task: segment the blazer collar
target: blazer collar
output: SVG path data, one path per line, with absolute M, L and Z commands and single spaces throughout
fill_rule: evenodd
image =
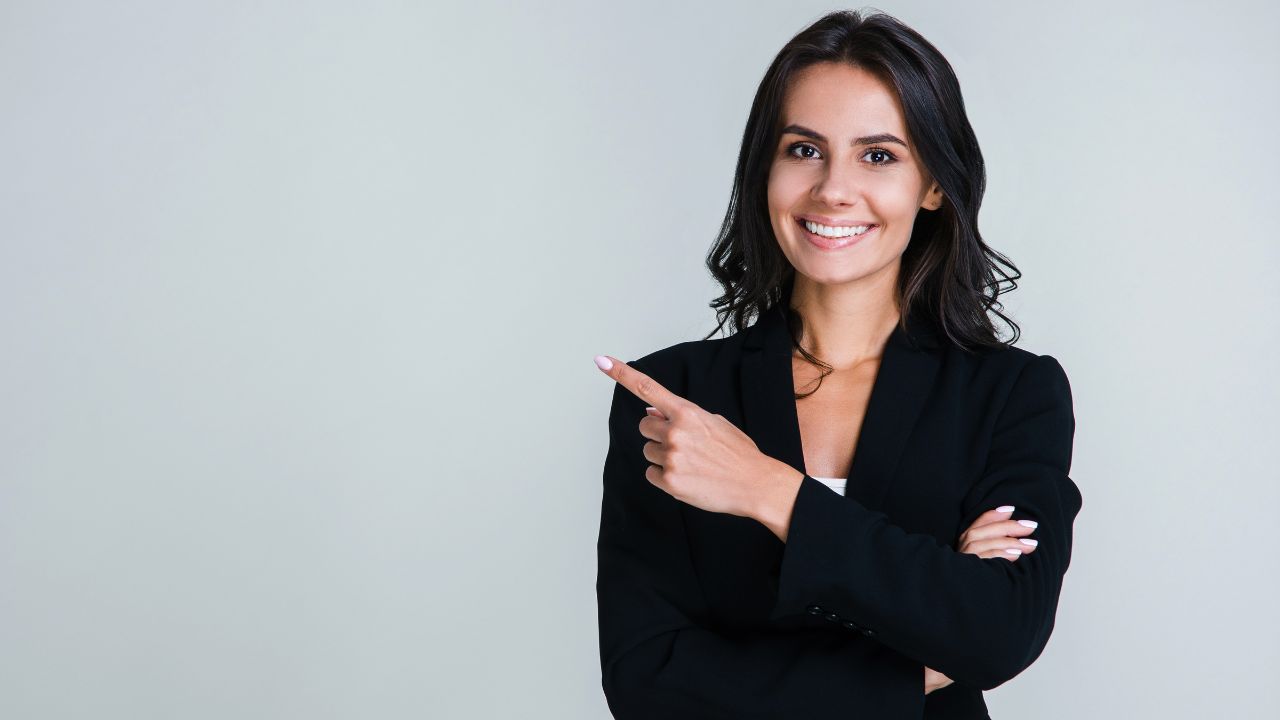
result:
M 858 438 L 845 496 L 856 499 L 870 509 L 879 510 L 911 433 L 929 395 L 940 366 L 939 344 L 934 331 L 922 323 L 911 324 L 909 333 L 896 326 L 885 347 Z M 740 374 L 744 429 L 763 453 L 806 473 L 794 391 L 791 339 L 786 324 L 785 307 L 780 304 L 762 312 L 757 322 L 746 331 Z

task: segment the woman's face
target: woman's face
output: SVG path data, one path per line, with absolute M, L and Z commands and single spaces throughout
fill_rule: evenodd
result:
M 894 90 L 867 71 L 842 63 L 814 64 L 794 76 L 784 101 L 781 134 L 768 179 L 768 209 L 773 229 L 782 251 L 802 277 L 826 285 L 859 281 L 891 288 L 919 208 L 937 209 L 943 197 L 911 148 L 898 98 Z M 850 226 L 872 226 L 864 235 L 851 236 Z M 827 227 L 803 227 L 806 218 Z

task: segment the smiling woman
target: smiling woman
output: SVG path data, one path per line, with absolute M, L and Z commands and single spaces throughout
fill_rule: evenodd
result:
M 737 331 L 729 337 L 686 341 L 627 363 L 597 355 L 598 368 L 614 380 L 599 532 L 597 585 L 602 685 L 615 718 L 988 718 L 982 692 L 1016 677 L 1045 650 L 1071 553 L 1072 527 L 1083 498 L 1069 475 L 1075 422 L 1069 381 L 1057 359 L 1015 347 L 1017 327 L 997 309 L 1012 264 L 986 246 L 976 228 L 985 183 L 983 160 L 947 60 L 924 37 L 883 13 L 834 12 L 800 33 L 780 51 L 762 81 L 746 124 L 730 208 L 707 263 L 725 292 L 711 304 Z M 1014 327 L 1014 340 L 1000 341 L 988 310 Z
M 922 36 L 889 15 L 846 11 L 827 15 L 797 35 L 775 56 L 756 93 L 743 135 L 728 212 L 706 261 L 725 292 L 711 303 L 719 318 L 708 338 L 729 324 L 738 332 L 758 313 L 790 297 L 794 282 L 811 278 L 831 285 L 892 281 L 891 293 L 901 308 L 901 327 L 922 316 L 963 348 L 1002 347 L 989 311 L 1011 328 L 1010 345 L 1021 335 L 1017 323 L 1003 314 L 999 296 L 1016 288 L 1021 274 L 1011 261 L 985 244 L 978 228 L 978 214 L 985 189 L 985 162 L 965 110 L 958 80 L 946 58 Z M 818 367 L 829 367 L 801 346 L 798 353 Z M 802 327 L 803 317 L 795 312 L 788 322 Z
M 942 191 L 902 137 L 907 136 L 903 114 L 894 89 L 870 71 L 846 62 L 819 62 L 795 73 L 783 101 L 783 127 L 768 181 L 768 206 L 772 229 L 780 249 L 794 269 L 804 276 L 832 286 L 857 280 L 866 283 L 879 274 L 889 281 L 897 276 L 897 263 L 908 245 L 919 209 L 937 210 L 942 202 Z M 831 128 L 826 136 L 812 127 Z

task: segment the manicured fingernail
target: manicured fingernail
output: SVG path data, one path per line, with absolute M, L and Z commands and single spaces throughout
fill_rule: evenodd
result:
M 1009 548 L 1011 549 L 1006 549 L 1006 552 L 1010 554 L 1017 555 L 1021 555 L 1023 551 L 1016 549 Z
M 1019 520 L 1018 523 L 1024 526 L 1034 528 L 1038 527 L 1038 523 L 1036 521 L 1028 520 Z
M 1010 505 L 1007 505 L 996 508 L 996 512 L 1007 513 L 1011 512 L 1016 508 Z
M 597 355 L 594 359 L 595 364 L 603 371 L 607 371 L 611 369 L 612 365 L 612 361 L 608 357 L 601 355 Z
M 1038 540 L 1026 538 L 1020 538 L 1020 541 L 1024 544 L 1032 546 L 1038 545 Z

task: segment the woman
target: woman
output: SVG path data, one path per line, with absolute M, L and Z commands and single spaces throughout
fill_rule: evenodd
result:
M 605 465 L 597 580 L 603 690 L 617 718 L 986 718 L 982 693 L 1016 676 L 1041 654 L 1051 633 L 1082 495 L 1068 475 L 1075 426 L 1069 382 L 1057 360 L 999 342 L 987 309 L 1000 313 L 998 276 L 1016 288 L 1017 268 L 982 242 L 976 222 L 984 185 L 984 164 L 950 65 L 926 39 L 887 15 L 838 11 L 819 20 L 783 47 L 759 87 L 745 131 L 729 215 L 707 263 L 726 291 L 712 306 L 739 331 L 729 337 L 679 343 L 629 363 L 598 355 L 600 369 L 616 380 Z

